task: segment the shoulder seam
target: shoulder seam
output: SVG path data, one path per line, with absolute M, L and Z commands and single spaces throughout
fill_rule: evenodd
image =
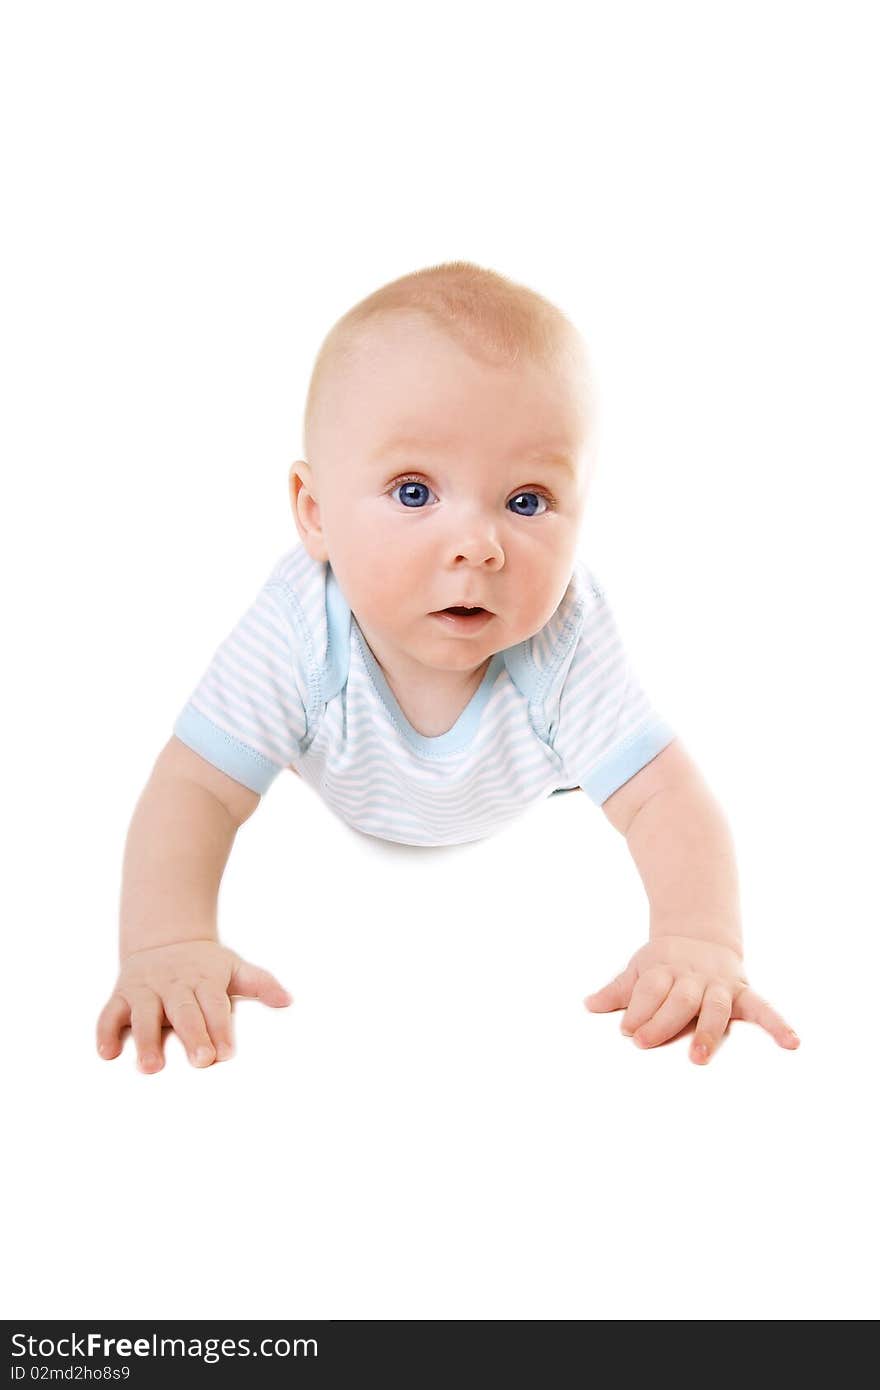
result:
M 585 600 L 578 599 L 570 616 L 565 619 L 563 627 L 553 652 L 544 669 L 540 674 L 537 686 L 528 706 L 529 719 L 534 731 L 541 741 L 551 747 L 544 704 L 548 689 L 558 672 L 565 657 L 571 649 L 582 628 L 585 609 Z
M 306 672 L 309 696 L 309 701 L 306 713 L 306 728 L 303 738 L 299 742 L 300 752 L 304 754 L 315 735 L 322 712 L 322 683 L 317 662 L 315 658 L 314 643 L 297 595 L 287 582 L 278 576 L 267 581 L 266 591 L 279 607 L 281 614 L 295 630 L 305 652 L 307 667 Z M 291 645 L 291 660 L 295 659 Z M 278 591 L 280 598 L 272 591 Z

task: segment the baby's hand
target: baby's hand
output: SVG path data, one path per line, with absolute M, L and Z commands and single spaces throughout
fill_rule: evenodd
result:
M 162 1027 L 166 1021 L 180 1038 L 194 1067 L 203 1067 L 232 1056 L 233 1044 L 230 994 L 259 999 L 273 1008 L 289 1005 L 291 997 L 270 973 L 246 962 L 214 940 L 203 939 L 158 946 L 132 953 L 123 961 L 115 988 L 97 1023 L 98 1053 L 107 1060 L 117 1057 L 122 1049 L 120 1031 L 130 1023 L 141 1071 L 151 1073 L 163 1068 Z
M 690 1052 L 691 1060 L 701 1065 L 707 1062 L 720 1041 L 731 1018 L 753 1021 L 765 1028 L 781 1046 L 792 1050 L 800 1045 L 798 1037 L 777 1012 L 750 988 L 742 972 L 742 959 L 731 947 L 687 937 L 666 936 L 653 939 L 633 956 L 625 971 L 602 989 L 584 1000 L 588 1010 L 599 1012 L 626 1009 L 620 1030 L 641 1046 L 650 1048 L 678 1034 L 694 1017 L 698 1018 Z

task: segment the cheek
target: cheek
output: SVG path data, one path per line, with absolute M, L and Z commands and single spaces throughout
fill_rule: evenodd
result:
M 573 565 L 573 555 L 569 557 L 571 547 L 564 538 L 557 534 L 551 537 L 542 537 L 540 544 L 530 544 L 517 552 L 508 554 L 512 573 L 516 573 L 521 582 L 512 586 L 511 617 L 531 633 L 540 629 L 554 613 L 568 585 Z
M 347 536 L 339 561 L 340 580 L 350 593 L 354 602 L 365 619 L 385 625 L 393 623 L 395 616 L 399 616 L 402 603 L 416 579 L 407 563 L 407 558 L 397 546 L 390 547 L 387 536 L 374 526 L 364 526 L 353 530 Z
M 387 590 L 399 591 L 410 575 L 415 582 L 425 568 L 426 538 L 417 525 L 405 524 L 412 519 L 389 516 L 384 509 L 372 505 L 351 512 L 345 528 L 344 544 L 352 567 L 357 569 L 363 583 L 380 592 Z
M 377 615 L 381 614 L 386 619 L 393 614 L 394 610 L 399 604 L 406 585 L 406 580 L 404 575 L 388 565 L 387 557 L 377 556 L 372 564 L 366 556 L 359 563 L 357 571 L 357 586 L 364 605 Z

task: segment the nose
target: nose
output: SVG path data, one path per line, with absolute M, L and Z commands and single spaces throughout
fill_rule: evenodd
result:
M 491 521 L 473 516 L 457 526 L 451 542 L 456 565 L 464 563 L 482 567 L 499 568 L 504 565 L 504 553 L 498 537 L 496 527 Z

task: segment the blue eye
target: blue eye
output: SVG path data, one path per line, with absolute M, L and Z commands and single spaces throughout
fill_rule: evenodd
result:
M 399 501 L 409 509 L 423 509 L 427 501 L 427 494 L 433 496 L 432 489 L 422 480 L 415 477 L 401 479 L 391 490 L 392 497 L 399 493 Z M 550 508 L 551 504 L 548 498 L 540 493 L 532 491 L 523 491 L 513 497 L 508 505 L 515 509 L 513 514 L 528 517 L 542 514 Z
M 526 506 L 531 507 L 532 503 L 543 502 L 545 512 L 548 506 L 547 499 L 535 492 L 522 492 L 511 499 L 511 505 L 518 504 L 524 502 Z M 533 510 L 517 511 L 516 514 L 523 516 L 533 516 L 543 513 Z
M 422 494 L 430 491 L 426 483 L 411 479 L 398 484 L 392 491 L 392 496 L 399 491 L 401 495 L 400 499 L 404 505 L 410 508 L 419 508 L 424 500 Z

